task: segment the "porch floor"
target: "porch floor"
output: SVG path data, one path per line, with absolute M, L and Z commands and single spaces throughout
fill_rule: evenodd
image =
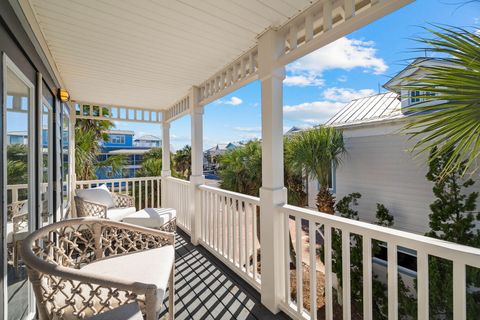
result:
M 177 228 L 176 243 L 176 265 L 175 288 L 175 319 L 263 319 L 291 319 L 282 313 L 274 315 L 260 303 L 260 296 L 258 292 L 205 249 L 201 246 L 191 245 L 189 236 Z M 168 300 L 165 300 L 165 306 L 162 317 L 167 313 Z

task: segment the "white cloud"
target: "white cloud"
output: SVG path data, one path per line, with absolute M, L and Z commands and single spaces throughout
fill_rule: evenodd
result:
M 384 60 L 377 55 L 377 50 L 373 41 L 366 41 L 344 37 L 288 65 L 287 68 L 288 74 L 284 83 L 291 86 L 320 86 L 324 84 L 323 73 L 328 70 L 339 69 L 350 71 L 355 68 L 361 68 L 366 72 L 371 72 L 375 74 L 381 74 L 386 72 L 388 68 Z M 339 78 L 340 82 L 344 78 Z
M 353 100 L 373 95 L 377 92 L 371 89 L 364 89 L 356 90 L 348 88 L 339 88 L 333 87 L 326 89 L 323 93 L 323 95 L 327 100 L 340 102 L 347 103 Z
M 261 127 L 235 127 L 234 130 L 242 132 L 261 132 Z
M 344 106 L 344 103 L 340 102 L 324 101 L 316 101 L 310 102 L 303 103 L 296 105 L 288 105 L 284 107 L 284 116 L 292 120 L 298 120 L 303 122 L 307 124 L 318 124 L 322 123 L 326 121 L 330 118 Z
M 307 102 L 296 105 L 288 105 L 284 106 L 284 113 L 285 117 L 291 120 L 301 121 L 305 124 L 311 125 L 315 125 L 324 123 L 345 106 L 349 102 L 352 100 L 368 96 L 375 94 L 375 91 L 371 89 L 362 89 L 358 90 L 347 88 L 334 88 L 327 88 L 323 93 L 324 100 L 319 101 Z
M 228 100 L 226 101 L 222 100 L 218 100 L 219 105 L 220 104 L 231 105 L 236 106 L 242 104 L 243 100 L 237 97 L 233 96 Z
M 322 79 L 314 75 L 301 75 L 289 76 L 287 75 L 282 83 L 286 86 L 296 86 L 300 87 L 313 86 L 323 86 L 325 81 Z

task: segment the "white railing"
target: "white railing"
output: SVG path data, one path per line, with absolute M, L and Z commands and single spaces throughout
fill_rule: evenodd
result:
M 161 207 L 161 177 L 136 177 L 134 178 L 104 179 L 77 181 L 76 186 L 77 189 L 83 189 L 92 188 L 104 184 L 108 187 L 111 192 L 126 194 L 135 197 L 135 205 L 138 210 L 149 207 Z
M 165 177 L 166 184 L 166 188 L 165 193 L 166 198 L 163 205 L 164 207 L 168 207 L 176 209 L 177 219 L 177 226 L 178 226 L 187 233 L 190 234 L 191 229 L 190 204 L 190 182 L 185 180 L 180 179 L 171 177 Z
M 342 255 L 342 286 L 338 299 L 342 301 L 343 319 L 351 319 L 351 246 L 355 244 L 350 236 L 360 236 L 362 244 L 363 286 L 363 319 L 373 319 L 373 302 L 376 297 L 372 296 L 372 241 L 380 241 L 385 243 L 387 248 L 387 279 L 388 319 L 398 319 L 399 301 L 398 292 L 398 269 L 397 252 L 400 247 L 415 250 L 417 258 L 417 288 L 416 292 L 418 319 L 429 319 L 429 257 L 438 257 L 453 262 L 453 319 L 466 319 L 467 300 L 466 267 L 480 268 L 480 249 L 473 248 L 415 234 L 326 214 L 285 204 L 282 208 L 285 218 L 285 242 L 283 247 L 285 251 L 285 299 L 281 309 L 296 319 L 317 319 L 317 298 L 316 294 L 319 283 L 317 276 L 319 269 L 324 275 L 324 283 L 325 319 L 333 319 L 333 290 L 335 276 L 332 270 L 332 254 Z M 296 256 L 295 270 L 290 270 L 289 234 L 292 235 Z M 291 300 L 291 271 L 296 274 L 296 297 Z M 341 250 L 334 252 L 332 248 L 333 237 L 341 238 Z M 323 247 L 324 256 L 322 268 L 316 268 L 321 261 L 317 250 L 319 246 Z M 308 288 L 310 293 L 309 301 L 311 308 L 304 308 L 304 295 Z M 308 265 L 309 272 L 304 272 L 300 266 Z M 302 286 L 306 283 L 310 284 L 307 289 Z
M 210 251 L 233 270 L 258 290 L 260 289 L 261 281 L 258 265 L 259 260 L 258 258 L 260 246 L 257 237 L 258 226 L 257 225 L 257 220 L 259 212 L 259 198 L 228 191 L 213 187 L 203 185 L 200 186 L 202 202 L 201 213 L 201 243 Z
M 7 198 L 9 201 L 9 203 L 13 203 L 19 201 L 26 200 L 28 196 L 28 184 L 17 184 L 13 185 L 7 185 Z M 48 184 L 43 182 L 42 186 L 42 190 L 41 192 L 43 193 L 47 191 Z

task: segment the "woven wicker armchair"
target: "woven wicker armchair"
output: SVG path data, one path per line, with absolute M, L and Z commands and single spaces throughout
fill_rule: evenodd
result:
M 157 320 L 162 307 L 163 298 L 168 282 L 169 300 L 169 317 L 173 320 L 173 305 L 174 289 L 173 284 L 174 234 L 141 227 L 110 220 L 90 218 L 76 218 L 55 223 L 37 230 L 25 239 L 22 246 L 22 255 L 36 297 L 39 319 L 82 319 L 111 310 L 119 306 L 134 302 L 138 303 L 146 320 Z M 157 285 L 160 279 L 164 286 Z
M 85 200 L 78 196 L 75 196 L 76 213 L 78 217 L 93 217 L 110 219 L 111 218 L 114 220 L 122 220 L 114 218 L 108 216 L 108 211 L 112 209 L 103 204 Z M 112 195 L 115 207 L 114 209 L 127 208 L 135 208 L 135 198 L 128 195 L 113 193 L 110 195 Z M 135 212 L 136 210 L 131 211 Z
M 19 250 L 22 241 L 28 233 L 28 210 L 26 210 L 28 205 L 28 200 L 19 201 L 13 202 L 7 206 L 7 220 L 8 218 L 7 227 L 7 262 L 17 268 L 20 257 L 19 254 Z

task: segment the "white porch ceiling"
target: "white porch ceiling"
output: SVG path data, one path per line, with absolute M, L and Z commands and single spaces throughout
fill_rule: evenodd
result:
M 229 63 L 256 44 L 256 37 L 272 25 L 282 25 L 316 1 L 304 0 L 139 0 L 132 1 L 103 0 L 20 0 L 24 9 L 29 4 L 33 12 L 30 21 L 33 30 L 37 29 L 40 44 L 44 41 L 46 54 L 51 56 L 63 82 L 74 100 L 122 106 L 139 107 L 154 109 L 165 109 L 185 94 L 191 86 L 200 84 L 225 65 Z

